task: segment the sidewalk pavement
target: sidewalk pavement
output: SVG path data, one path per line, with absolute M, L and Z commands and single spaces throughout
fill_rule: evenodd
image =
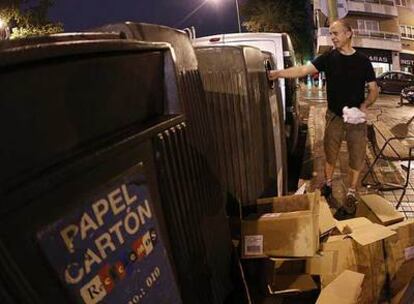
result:
M 303 162 L 301 176 L 299 183 L 299 187 L 306 183 L 307 191 L 312 191 L 319 188 L 324 183 L 324 175 L 323 171 L 325 159 L 323 148 L 323 135 L 325 122 L 326 102 L 326 92 L 320 88 L 310 87 L 302 85 L 300 91 L 299 99 L 300 103 L 300 112 L 302 121 L 308 125 L 308 130 L 305 153 L 303 158 Z M 399 123 L 408 121 L 414 114 L 414 105 L 403 104 L 402 108 L 399 104 L 399 96 L 381 94 L 376 103 L 369 108 L 368 118 L 369 122 L 378 119 L 384 122 L 387 126 L 391 128 Z M 348 160 L 347 149 L 345 141 L 341 147 L 333 179 L 333 195 L 337 202 L 331 208 L 336 209 L 341 205 L 345 198 L 348 187 L 347 175 L 348 167 Z M 379 171 L 382 177 L 392 182 L 399 182 L 406 174 L 403 168 L 404 163 L 398 162 L 381 162 Z M 407 218 L 414 218 L 414 173 L 410 178 L 405 196 L 398 211 L 403 212 Z M 388 191 L 383 192 L 365 188 L 361 186 L 358 190 L 360 195 L 371 193 L 377 193 L 382 196 L 395 206 L 403 190 Z M 409 130 L 414 133 L 414 124 Z M 367 165 L 361 175 L 361 178 L 367 169 Z

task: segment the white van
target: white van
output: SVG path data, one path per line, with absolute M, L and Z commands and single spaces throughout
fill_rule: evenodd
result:
M 194 46 L 232 45 L 245 45 L 257 47 L 263 51 L 270 52 L 276 65 L 275 69 L 284 69 L 296 65 L 294 52 L 289 35 L 284 33 L 235 33 L 233 34 L 221 34 L 197 38 L 192 40 Z M 299 121 L 298 104 L 296 94 L 298 83 L 296 79 L 279 79 L 278 84 L 281 92 L 284 109 L 284 116 L 286 128 L 287 141 L 290 151 L 293 152 L 297 144 L 299 128 Z

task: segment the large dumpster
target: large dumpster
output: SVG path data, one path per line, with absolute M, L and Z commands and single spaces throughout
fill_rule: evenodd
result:
M 215 47 L 203 47 L 195 48 L 208 104 L 207 112 L 210 124 L 213 128 L 214 143 L 220 157 L 220 177 L 228 192 L 240 206 L 250 208 L 255 206 L 256 199 L 262 196 L 277 195 L 275 143 L 272 139 L 274 129 L 272 125 L 272 115 L 269 100 L 269 92 L 263 56 L 259 49 L 252 47 L 230 46 L 219 46 Z
M 214 191 L 200 191 L 208 182 L 210 172 L 200 170 L 205 161 L 197 150 L 189 144 L 187 123 L 183 115 L 171 115 L 179 105 L 174 62 L 169 45 L 114 39 L 89 39 L 78 41 L 74 37 L 55 43 L 46 41 L 12 48 L 2 47 L 0 105 L 1 135 L 5 143 L 0 152 L 1 171 L 0 176 L 0 298 L 2 303 L 180 303 L 214 303 L 214 279 L 218 271 L 212 268 L 206 248 L 226 248 L 229 242 L 224 235 L 215 243 L 214 236 L 204 234 L 200 226 L 205 225 L 225 232 L 224 211 L 202 204 L 214 196 Z M 225 264 L 229 256 L 224 255 L 217 263 Z M 228 282 L 220 288 L 228 293 L 230 286 Z M 186 203 L 190 197 L 193 204 Z
M 248 32 L 250 33 L 228 33 L 202 37 L 193 39 L 193 46 L 208 46 L 229 45 L 237 46 L 237 45 L 257 47 L 263 51 L 267 51 L 271 53 L 275 64 L 274 68 L 279 69 L 288 68 L 295 65 L 295 59 L 294 50 L 289 35 L 285 33 Z M 296 90 L 297 80 L 293 79 L 285 79 L 281 78 L 277 82 L 281 91 L 282 102 L 284 106 L 284 115 L 286 127 L 287 144 L 290 152 L 294 153 L 297 146 L 299 125 L 298 106 L 296 95 Z
M 225 200 L 223 188 L 217 177 L 217 163 L 220 156 L 215 149 L 212 130 L 208 120 L 207 106 L 202 83 L 198 69 L 198 62 L 190 40 L 184 31 L 157 25 L 142 23 L 127 22 L 123 23 L 106 25 L 96 30 L 107 32 L 121 33 L 128 38 L 147 41 L 164 42 L 170 43 L 173 49 L 176 62 L 177 81 L 181 106 L 177 111 L 186 115 L 188 128 L 188 144 L 193 147 L 196 159 L 194 160 L 195 168 L 204 178 L 197 177 L 196 191 L 184 193 L 180 192 L 172 197 L 167 191 L 160 194 L 167 200 L 175 199 L 181 202 L 180 208 L 185 210 L 189 208 L 194 209 L 194 216 L 203 218 L 202 222 L 187 233 L 188 242 L 194 242 L 196 235 L 201 233 L 205 242 L 205 252 L 199 252 L 199 258 L 195 258 L 193 262 L 189 263 L 181 258 L 182 254 L 178 248 L 175 255 L 182 268 L 188 267 L 187 272 L 196 269 L 205 271 L 206 279 L 210 276 L 209 283 L 204 288 L 213 290 L 211 297 L 200 297 L 197 303 L 222 303 L 229 293 L 231 286 L 229 269 L 231 264 L 230 257 L 230 239 L 225 211 Z M 187 183 L 194 183 L 194 181 L 184 179 L 179 176 L 171 176 L 178 188 L 184 189 Z M 200 281 L 200 278 L 191 278 L 187 274 L 186 285 L 190 287 L 194 280 Z M 179 159 L 170 161 L 171 165 L 180 163 Z M 191 288 L 187 289 L 191 293 Z

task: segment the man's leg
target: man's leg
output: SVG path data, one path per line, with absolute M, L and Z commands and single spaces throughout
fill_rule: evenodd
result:
M 355 170 L 351 168 L 350 167 L 349 176 L 350 184 L 349 188 L 354 189 L 356 189 L 358 184 L 359 176 L 361 171 L 359 170 Z
M 335 165 L 332 165 L 326 161 L 325 160 L 325 165 L 324 170 L 325 178 L 324 183 L 321 189 L 321 194 L 328 200 L 330 200 L 332 197 L 332 188 L 333 174 L 335 167 Z
M 326 181 L 330 181 L 332 180 L 335 167 L 335 165 L 332 165 L 326 161 L 325 164 L 324 172 L 325 174 L 325 179 Z
M 347 124 L 346 140 L 348 148 L 349 156 L 349 186 L 344 207 L 348 213 L 354 213 L 356 210 L 356 204 L 357 202 L 356 193 L 358 185 L 360 173 L 363 167 L 366 153 L 367 135 L 367 127 L 365 123 L 355 125 Z
M 344 131 L 344 125 L 342 117 L 337 116 L 328 110 L 327 109 L 326 116 L 326 121 L 324 139 L 324 144 L 325 158 L 326 158 L 324 171 L 325 175 L 325 180 L 324 184 L 321 189 L 322 194 L 329 200 L 332 194 L 332 181 L 335 165 L 340 148 L 343 139 Z

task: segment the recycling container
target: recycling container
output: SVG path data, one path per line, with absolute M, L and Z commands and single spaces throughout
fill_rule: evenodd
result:
M 196 52 L 207 100 L 208 107 L 207 112 L 210 124 L 213 128 L 214 144 L 220 157 L 219 168 L 221 181 L 232 198 L 240 205 L 240 215 L 255 207 L 257 198 L 264 196 L 277 195 L 277 186 L 276 147 L 274 139 L 274 132 L 277 127 L 273 125 L 269 90 L 263 55 L 258 48 L 247 46 L 213 46 L 211 47 L 197 47 Z
M 177 255 L 177 263 L 182 263 L 184 267 L 196 267 L 205 272 L 206 278 L 210 276 L 209 284 L 200 284 L 207 286 L 207 290 L 212 290 L 211 296 L 199 299 L 197 303 L 222 303 L 227 297 L 232 288 L 229 270 L 231 266 L 231 247 L 225 208 L 225 192 L 218 176 L 218 162 L 221 157 L 215 148 L 212 127 L 208 122 L 207 104 L 198 66 L 197 58 L 190 40 L 184 31 L 164 26 L 144 23 L 125 22 L 116 24 L 109 24 L 93 30 L 111 33 L 118 33 L 130 39 L 153 42 L 166 42 L 171 45 L 174 55 L 178 88 L 178 95 L 181 102 L 179 107 L 175 107 L 176 113 L 184 113 L 187 120 L 188 130 L 188 145 L 194 148 L 197 157 L 194 161 L 195 169 L 203 175 L 203 184 L 197 184 L 197 191 L 178 196 L 183 203 L 182 209 L 186 210 L 190 207 L 195 209 L 195 216 L 209 221 L 200 226 L 200 232 L 203 236 L 206 246 L 203 254 L 200 253 L 192 266 Z M 186 185 L 186 180 L 173 177 L 177 184 L 183 189 Z M 196 278 L 188 278 L 186 286 L 191 286 Z M 193 230 L 188 232 L 191 239 L 194 235 L 198 230 Z M 164 192 L 165 198 L 167 200 L 171 197 Z M 201 259 L 205 254 L 207 260 Z M 191 288 L 186 287 L 190 293 Z M 194 201 L 200 201 L 196 205 Z M 207 269 L 202 265 L 207 265 Z

